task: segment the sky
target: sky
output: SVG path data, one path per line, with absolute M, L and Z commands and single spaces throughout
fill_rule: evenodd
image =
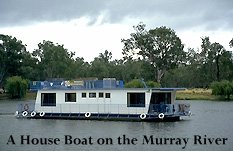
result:
M 211 42 L 217 42 L 223 45 L 228 51 L 232 51 L 233 49 L 229 47 L 229 42 L 233 37 L 233 0 L 64 0 L 0 0 L 0 34 L 10 35 L 20 40 L 27 45 L 27 50 L 31 52 L 38 47 L 38 43 L 48 40 L 59 44 L 63 44 L 66 49 L 76 53 L 76 57 L 82 57 L 87 61 L 91 61 L 101 53 L 107 50 L 113 53 L 113 59 L 121 59 L 123 45 L 120 39 L 125 39 L 130 37 L 130 33 L 134 32 L 133 27 L 142 22 L 146 25 L 146 29 L 153 29 L 157 27 L 164 26 L 168 27 L 174 30 L 185 46 L 185 50 L 189 47 L 198 50 L 201 44 L 201 37 L 209 36 Z

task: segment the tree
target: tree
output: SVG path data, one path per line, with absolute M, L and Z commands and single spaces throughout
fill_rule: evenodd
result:
M 161 79 L 166 71 L 170 69 L 174 68 L 183 63 L 185 57 L 185 53 L 183 50 L 184 47 L 180 39 L 176 34 L 174 30 L 171 29 L 164 26 L 153 29 L 152 29 L 148 31 L 145 29 L 145 24 L 141 23 L 135 27 L 134 26 L 135 32 L 136 33 L 131 33 L 131 37 L 128 39 L 122 39 L 122 41 L 124 45 L 122 54 L 124 55 L 124 59 L 133 59 L 135 55 L 139 55 L 138 56 L 143 58 L 153 66 L 155 75 L 155 79 L 160 83 Z
M 139 79 L 143 78 L 142 73 L 143 73 L 142 62 L 139 60 L 127 60 L 127 62 L 126 62 L 121 66 L 123 66 L 122 70 L 122 74 L 124 81 L 129 81 L 133 79 Z
M 92 75 L 100 79 L 102 79 L 108 77 L 114 77 L 114 75 L 112 75 L 112 71 L 114 67 L 114 65 L 112 61 L 111 62 L 112 57 L 112 53 L 106 50 L 105 51 L 104 53 L 100 53 L 98 57 L 95 57 L 93 61 L 91 63 L 91 71 Z
M 23 53 L 22 62 L 22 66 L 20 68 L 19 73 L 23 78 L 33 80 L 39 80 L 40 78 L 40 74 L 38 73 L 42 72 L 38 70 L 37 59 L 33 57 L 31 53 L 26 51 L 24 52 Z
M 227 51 L 223 52 L 223 53 L 219 59 L 220 73 L 220 78 L 221 80 L 226 79 L 224 80 L 232 81 L 233 79 L 233 60 L 232 55 L 230 51 Z
M 173 69 L 172 69 L 165 73 L 164 78 L 162 80 L 162 85 L 165 87 L 189 87 L 187 88 L 194 87 L 200 87 L 200 83 L 203 84 L 199 81 L 201 80 L 200 75 L 197 67 L 193 65 L 188 65 L 186 66 L 181 67 Z
M 221 68 L 223 68 L 223 61 L 224 59 L 225 61 L 230 59 L 229 55 L 226 54 L 229 54 L 221 44 L 215 42 L 213 43 L 210 42 L 209 37 L 205 37 L 203 38 L 202 39 L 202 46 L 201 44 L 202 51 L 200 54 L 201 58 L 202 56 L 203 71 L 206 75 L 210 75 L 207 77 L 206 76 L 206 80 L 215 81 L 215 80 L 219 81 L 221 80 L 221 76 L 220 71 L 221 73 Z M 231 64 L 229 64 L 225 64 L 224 66 L 227 66 Z
M 19 76 L 15 76 L 7 78 L 6 83 L 6 88 L 7 92 L 11 95 L 11 98 L 23 98 L 26 94 L 26 92 L 28 84 L 27 80 L 23 79 Z
M 217 80 L 220 81 L 220 61 L 219 63 L 221 55 L 226 51 L 223 46 L 218 43 L 214 42 L 216 43 L 211 44 L 211 50 L 212 50 L 209 55 L 209 56 L 213 57 L 212 60 L 215 60 L 216 64 L 216 71 L 217 69 L 216 74 Z
M 14 76 L 19 74 L 21 72 L 19 71 L 22 65 L 22 62 L 23 54 L 26 50 L 25 44 L 24 46 L 22 43 L 22 41 L 18 40 L 14 37 L 6 35 L 0 34 L 0 86 L 7 76 Z
M 69 69 L 69 68 L 74 61 L 74 60 L 72 57 L 76 54 L 72 52 L 70 52 L 66 49 L 65 49 L 63 45 L 55 44 L 53 42 L 44 40 L 43 42 L 38 44 L 38 49 L 37 49 L 33 52 L 33 56 L 38 60 L 39 69 L 42 73 L 42 79 L 51 78 L 64 78 Z
M 84 58 L 77 57 L 72 65 L 69 69 L 70 69 L 70 76 L 68 77 L 74 78 L 87 77 L 91 76 L 90 73 L 90 65 L 89 63 L 84 61 Z
M 110 52 L 107 50 L 106 49 L 104 53 L 100 53 L 99 56 L 100 59 L 107 63 L 109 63 L 111 61 L 112 57 L 112 52 Z
M 230 100 L 230 95 L 233 95 L 233 82 L 227 81 L 228 80 L 224 80 L 219 82 L 214 82 L 211 84 L 212 92 L 214 95 L 221 95 L 226 96 L 226 99 L 229 100 Z
M 232 49 L 233 46 L 233 37 L 229 43 L 229 45 Z

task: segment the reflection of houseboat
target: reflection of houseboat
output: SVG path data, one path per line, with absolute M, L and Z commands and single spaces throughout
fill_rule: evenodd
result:
M 33 108 L 29 104 L 20 105 L 16 115 L 19 117 L 35 118 L 56 119 L 96 119 L 119 120 L 153 121 L 172 121 L 179 120 L 181 116 L 186 116 L 190 115 L 190 104 L 179 104 L 175 103 L 175 92 L 182 89 L 176 88 L 123 88 L 122 83 L 113 79 L 104 79 L 104 80 L 80 82 L 82 83 L 82 85 L 74 88 L 71 86 L 65 86 L 38 90 L 35 104 Z M 95 86 L 97 82 L 101 86 Z

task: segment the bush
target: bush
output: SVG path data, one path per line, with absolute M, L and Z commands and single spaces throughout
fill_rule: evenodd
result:
M 212 94 L 216 95 L 220 95 L 225 96 L 227 100 L 230 100 L 230 95 L 233 95 L 233 82 L 227 81 L 228 80 L 224 80 L 220 82 L 214 82 L 211 84 Z
M 125 87 L 128 88 L 144 88 L 145 86 L 142 80 L 136 79 L 133 80 L 125 84 Z M 160 87 L 160 84 L 156 82 L 152 81 L 148 81 L 145 83 L 147 87 L 153 88 L 156 87 Z
M 144 86 L 144 85 L 139 79 L 135 79 L 125 84 L 125 87 L 128 88 L 143 88 Z
M 147 81 L 146 84 L 148 87 L 153 88 L 158 88 L 162 86 L 158 83 L 153 81 Z
M 27 80 L 23 79 L 19 76 L 15 76 L 7 78 L 6 84 L 6 88 L 7 92 L 11 95 L 11 98 L 22 98 L 26 95 L 26 91 L 28 86 L 28 84 Z

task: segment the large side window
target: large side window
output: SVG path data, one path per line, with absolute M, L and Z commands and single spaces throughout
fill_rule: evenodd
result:
M 76 93 L 65 93 L 65 102 L 76 102 Z
M 127 93 L 127 107 L 145 107 L 145 93 Z
M 150 104 L 171 104 L 171 92 L 162 92 L 164 93 L 158 92 L 160 93 L 153 92 L 151 98 Z
M 41 106 L 56 106 L 56 93 L 42 93 L 41 96 Z

